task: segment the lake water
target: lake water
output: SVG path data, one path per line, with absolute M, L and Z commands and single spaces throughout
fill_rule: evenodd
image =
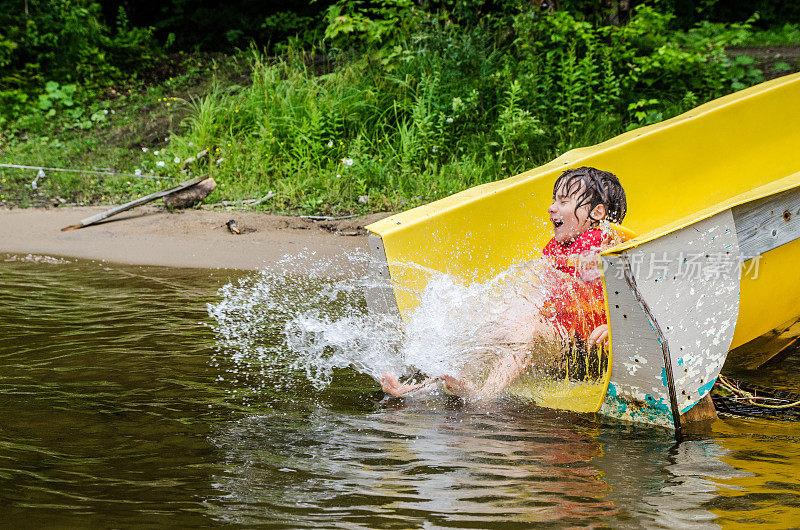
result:
M 242 362 L 220 342 L 220 329 L 208 311 L 225 297 L 217 290 L 245 273 L 132 267 L 74 260 L 48 260 L 0 255 L 0 518 L 3 527 L 248 526 L 263 523 L 278 527 L 455 528 L 541 526 L 694 527 L 800 527 L 800 426 L 795 423 L 745 419 L 720 419 L 709 429 L 677 444 L 667 430 L 618 423 L 598 416 L 554 411 L 510 402 L 481 406 L 464 404 L 455 399 L 385 400 L 374 380 L 354 370 L 330 366 L 324 375 L 294 360 L 281 335 L 288 328 L 286 307 L 262 310 L 260 341 L 274 357 L 264 365 Z M 800 389 L 800 360 L 796 355 L 747 377 L 754 382 L 795 390 Z M 313 281 L 287 279 L 283 285 L 301 305 L 338 281 L 321 279 Z M 360 311 L 357 289 L 349 289 L 343 313 Z

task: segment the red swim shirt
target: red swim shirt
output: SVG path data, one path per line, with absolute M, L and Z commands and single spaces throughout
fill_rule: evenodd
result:
M 557 271 L 548 282 L 548 298 L 543 308 L 543 315 L 546 320 L 553 322 L 563 336 L 577 335 L 585 340 L 596 327 L 607 323 L 601 277 L 595 265 L 599 252 L 609 246 L 610 238 L 601 230 L 596 228 L 588 230 L 570 243 L 562 244 L 552 238 L 543 249 L 543 255 Z

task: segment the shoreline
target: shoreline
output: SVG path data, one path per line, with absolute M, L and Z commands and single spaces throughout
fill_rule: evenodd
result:
M 144 206 L 116 216 L 104 222 L 77 230 L 62 232 L 61 228 L 107 210 L 109 206 L 0 209 L 0 252 L 10 254 L 34 254 L 106 261 L 124 264 L 191 268 L 253 270 L 274 267 L 282 257 L 310 251 L 314 260 L 336 261 L 347 254 L 367 250 L 367 231 L 362 227 L 392 214 L 382 213 L 331 221 L 313 221 L 295 217 L 244 211 L 200 210 L 177 210 L 170 212 L 162 207 Z M 237 235 L 230 233 L 225 224 L 230 219 L 235 220 L 241 232 Z

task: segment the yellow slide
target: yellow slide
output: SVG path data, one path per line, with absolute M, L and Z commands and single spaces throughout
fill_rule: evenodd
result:
M 500 181 L 478 186 L 435 202 L 387 218 L 370 225 L 372 251 L 386 262 L 379 273 L 390 278 L 394 297 L 383 298 L 383 306 L 407 316 L 418 304 L 418 295 L 433 273 L 446 272 L 467 282 L 486 280 L 512 264 L 536 259 L 553 233 L 546 213 L 555 179 L 568 167 L 591 166 L 616 173 L 626 190 L 629 210 L 624 224 L 640 236 L 604 254 L 606 293 L 611 331 L 613 362 L 607 378 L 608 392 L 598 396 L 602 412 L 636 421 L 679 426 L 678 413 L 686 413 L 709 389 L 729 351 L 729 361 L 745 367 L 756 367 L 800 338 L 800 277 L 793 271 L 800 254 L 800 192 L 800 129 L 800 74 L 793 74 L 726 96 L 661 123 L 632 131 L 595 146 L 573 150 L 545 165 Z M 696 275 L 670 287 L 670 299 L 664 290 L 667 273 L 678 283 L 680 268 L 668 271 L 654 256 L 661 251 L 672 260 L 680 253 L 684 266 L 689 253 L 697 263 Z M 618 322 L 631 320 L 617 311 L 613 296 L 628 296 L 619 303 L 633 307 L 646 328 L 663 328 L 650 343 Z M 666 390 L 654 391 L 648 378 L 632 383 L 644 362 L 661 364 L 657 380 Z M 720 269 L 734 258 L 746 273 L 726 283 L 707 271 Z M 718 291 L 726 293 L 725 312 L 707 313 Z M 696 380 L 683 389 L 690 397 L 678 398 L 681 377 Z M 692 331 L 686 321 L 687 315 L 706 326 Z M 650 263 L 649 272 L 631 269 L 631 264 Z M 691 355 L 670 346 L 684 343 Z M 637 352 L 647 351 L 647 358 L 635 359 Z M 662 267 L 653 279 L 654 263 Z M 628 381 L 614 384 L 624 374 Z

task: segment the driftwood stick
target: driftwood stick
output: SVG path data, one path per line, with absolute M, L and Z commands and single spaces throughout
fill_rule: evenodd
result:
M 216 207 L 229 207 L 246 205 L 249 206 L 254 206 L 258 205 L 267 200 L 275 196 L 274 192 L 270 191 L 268 194 L 258 199 L 247 199 L 231 201 L 223 201 L 216 203 L 201 205 L 204 209 Z
M 276 195 L 274 192 L 270 191 L 267 194 L 258 199 L 251 203 L 251 206 L 254 206 L 258 205 L 267 200 L 270 199 Z
M 91 225 L 120 213 L 163 197 L 172 193 L 191 187 L 207 178 L 206 175 L 203 175 L 169 188 L 137 199 L 111 209 L 107 211 L 87 218 L 82 220 L 78 223 L 62 228 L 61 231 L 65 231 L 79 229 Z
M 192 164 L 196 161 L 210 154 L 206 148 L 195 155 L 190 157 L 183 161 L 181 166 L 181 170 L 185 170 Z
M 357 215 L 335 216 L 328 216 L 306 215 L 301 215 L 300 218 L 305 220 L 316 221 L 332 221 L 349 219 L 357 217 Z
M 244 199 L 246 200 L 227 201 L 223 201 L 216 203 L 207 204 L 201 205 L 201 208 L 205 209 L 217 207 L 230 207 L 235 206 L 250 205 L 254 203 L 257 199 Z

